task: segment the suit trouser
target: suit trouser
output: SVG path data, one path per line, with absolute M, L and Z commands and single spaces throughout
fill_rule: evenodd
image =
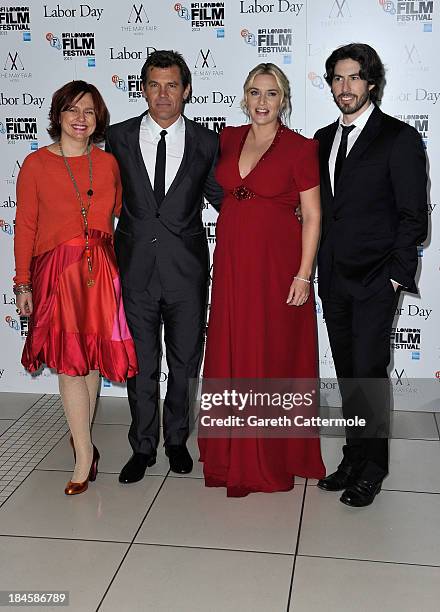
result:
M 389 457 L 388 446 L 390 408 L 390 389 L 387 370 L 390 360 L 390 334 L 400 291 L 395 291 L 390 281 L 376 293 L 364 299 L 355 298 L 348 293 L 337 273 L 334 273 L 330 292 L 328 296 L 322 299 L 325 320 L 342 397 L 343 412 L 344 418 L 352 418 L 356 415 L 367 420 L 367 426 L 364 430 L 360 428 L 346 428 L 347 443 L 343 450 L 345 462 L 354 466 L 360 477 L 369 480 L 381 480 L 388 472 Z
M 159 443 L 159 380 L 161 353 L 161 326 L 163 322 L 167 365 L 169 370 L 166 395 L 163 407 L 163 429 L 165 445 L 180 445 L 185 443 L 189 434 L 190 380 L 197 378 L 202 355 L 206 308 L 207 289 L 198 285 L 184 293 L 164 290 L 156 268 L 146 291 L 141 292 L 123 288 L 124 305 L 127 321 L 135 343 L 139 369 L 139 375 L 128 379 L 127 388 L 132 420 L 128 436 L 133 452 L 147 454 L 154 453 Z

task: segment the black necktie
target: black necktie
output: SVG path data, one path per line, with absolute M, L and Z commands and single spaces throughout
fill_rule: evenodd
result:
M 346 158 L 347 152 L 347 142 L 349 133 L 357 126 L 353 125 L 347 126 L 341 125 L 342 129 L 342 133 L 335 164 L 334 177 L 334 192 L 336 189 L 337 183 L 340 176 L 343 165 Z
M 166 146 L 165 137 L 167 133 L 166 129 L 160 132 L 160 140 L 158 143 L 157 147 L 154 182 L 154 191 L 158 207 L 161 204 L 165 197 L 165 179 L 166 157 Z

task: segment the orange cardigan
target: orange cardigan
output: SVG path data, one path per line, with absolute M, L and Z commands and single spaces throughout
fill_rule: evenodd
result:
M 84 227 L 76 192 L 62 158 L 44 147 L 25 158 L 17 180 L 17 205 L 14 248 L 16 271 L 15 284 L 28 283 L 30 279 L 30 268 L 32 257 L 50 250 L 62 243 L 83 233 Z M 119 216 L 122 202 L 122 190 L 119 170 L 115 157 L 94 146 L 91 153 L 93 182 L 93 193 L 88 218 L 89 228 L 113 234 L 112 215 Z M 87 206 L 87 192 L 89 188 L 89 168 L 87 155 L 76 157 L 69 157 L 68 161 L 81 193 L 84 202 Z

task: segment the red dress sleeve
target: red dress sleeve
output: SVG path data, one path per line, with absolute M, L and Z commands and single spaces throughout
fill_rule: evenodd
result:
M 122 204 L 122 187 L 120 173 L 118 164 L 116 160 L 112 154 L 112 163 L 115 181 L 115 202 L 113 212 L 114 216 L 119 218 L 121 212 Z
M 17 205 L 14 242 L 14 248 L 16 275 L 14 278 L 14 284 L 26 284 L 30 282 L 30 266 L 33 254 L 34 246 L 38 225 L 38 195 L 37 182 L 38 170 L 35 166 L 35 159 L 32 152 L 25 160 L 19 173 L 17 181 Z
M 318 148 L 319 144 L 317 140 L 308 139 L 304 139 L 296 157 L 294 160 L 294 172 L 295 180 L 299 192 L 305 191 L 317 186 L 320 185 Z

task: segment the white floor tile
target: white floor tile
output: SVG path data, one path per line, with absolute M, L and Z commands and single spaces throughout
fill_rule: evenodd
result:
M 438 441 L 425 440 L 391 439 L 390 444 L 390 462 L 389 475 L 384 481 L 383 485 L 384 489 L 390 489 L 406 491 L 440 493 L 440 445 Z M 338 438 L 323 437 L 321 441 L 321 445 L 324 463 L 326 467 L 327 474 L 334 472 L 342 459 L 342 447 L 345 441 Z M 317 479 L 309 479 L 308 485 L 316 485 Z
M 433 413 L 400 411 L 392 411 L 392 437 L 396 438 L 413 439 L 439 440 L 438 431 Z
M 130 425 L 131 421 L 131 415 L 128 400 L 126 397 L 100 397 L 98 399 L 94 421 L 95 424 L 119 424 Z
M 122 544 L 107 542 L 94 542 L 55 540 L 35 538 L 0 537 L 0 548 L 2 552 L 0 559 L 1 588 L 5 590 L 52 591 L 69 591 L 69 607 L 44 606 L 35 608 L 42 610 L 73 610 L 77 612 L 89 612 L 96 609 L 127 548 L 127 544 Z M 28 610 L 33 608 L 19 607 Z
M 151 610 L 155 612 L 225 612 L 230 611 L 251 612 L 282 612 L 286 610 L 293 560 L 292 556 L 211 550 L 203 550 L 171 547 L 134 545 L 123 564 L 101 607 L 102 612 L 119 612 L 124 609 L 133 612 Z
M 34 471 L 3 506 L 0 510 L 0 535 L 17 535 L 122 541 L 126 542 L 132 539 L 142 519 L 163 481 L 162 476 L 146 476 L 141 482 L 131 485 L 120 485 L 114 475 L 98 474 L 97 479 L 84 494 L 73 496 L 66 496 L 63 491 L 71 472 L 56 472 Z
M 1 452 L 1 442 L 10 441 L 17 429 L 16 421 L 34 404 L 58 407 L 60 397 L 36 394 L 1 393 L 0 400 L 0 460 L 8 462 L 0 468 L 0 477 L 5 477 L 0 487 L 0 589 L 70 590 L 70 608 L 79 612 L 95 610 L 158 490 L 161 489 L 100 610 L 207 612 L 227 611 L 286 612 L 292 566 L 304 489 L 300 484 L 291 493 L 253 494 L 243 499 L 227 499 L 225 489 L 205 488 L 198 450 L 196 427 L 187 442 L 195 464 L 191 475 L 172 475 L 161 442 L 157 463 L 140 483 L 120 486 L 116 476 L 132 453 L 126 436 L 131 419 L 127 398 L 100 398 L 93 432 L 94 442 L 101 452 L 100 473 L 84 495 L 67 498 L 63 491 L 73 466 L 73 454 L 66 434 L 48 455 L 43 443 L 56 443 L 58 413 L 53 415 L 41 437 L 20 432 L 19 453 L 30 451 L 17 462 L 17 449 Z M 340 493 L 325 493 L 312 486 L 307 488 L 290 612 L 353 612 L 390 612 L 437 611 L 440 598 L 440 533 L 437 527 L 440 514 L 440 414 L 394 411 L 390 449 L 390 473 L 373 505 L 363 509 L 350 509 L 339 502 Z M 328 474 L 334 470 L 340 461 L 344 438 L 336 437 L 334 430 L 322 439 L 322 451 Z M 41 412 L 25 415 L 27 428 L 41 419 Z
M 396 612 L 413 612 L 417 610 L 425 612 L 438 612 L 440 597 L 439 568 L 358 561 L 304 557 L 299 556 L 296 562 L 290 612 L 322 612 L 323 610 L 339 612 L 375 612 L 379 611 Z
M 101 457 L 99 465 L 100 469 L 103 473 L 109 473 L 118 474 L 127 461 L 132 456 L 132 451 L 127 438 L 128 430 L 128 426 L 124 425 L 108 425 L 94 424 L 92 432 L 93 441 L 98 449 Z M 47 470 L 72 470 L 74 465 L 73 461 L 73 452 L 69 442 L 69 438 L 70 434 L 66 434 L 63 438 L 49 454 L 38 464 L 37 468 Z M 169 464 L 168 460 L 165 456 L 163 447 L 159 445 L 157 461 L 155 465 L 147 469 L 147 474 L 152 475 L 166 475 L 169 470 Z
M 319 556 L 421 564 L 440 565 L 440 532 L 436 527 L 440 513 L 440 495 L 391 491 L 384 490 L 379 493 L 372 505 L 364 508 L 350 508 L 339 502 L 340 492 L 333 493 L 321 491 L 316 487 L 307 487 L 299 550 L 299 554 Z
M 2 419 L 18 419 L 43 396 L 42 394 L 26 393 L 14 393 L 4 392 L 0 394 L 0 415 Z
M 15 421 L 15 419 L 1 419 L 0 422 L 0 436 L 5 432 L 12 426 Z M 5 437 L 9 436 L 8 435 L 7 433 Z
M 304 486 L 299 485 L 292 491 L 285 493 L 255 493 L 243 498 L 227 498 L 225 488 L 206 488 L 200 479 L 167 478 L 165 483 L 142 528 L 136 538 L 136 542 L 231 549 L 272 552 L 294 553 L 295 548 Z
M 383 483 L 384 489 L 392 489 L 404 491 L 418 491 L 432 493 L 440 493 L 440 443 L 437 441 L 393 439 L 390 442 L 390 473 Z

